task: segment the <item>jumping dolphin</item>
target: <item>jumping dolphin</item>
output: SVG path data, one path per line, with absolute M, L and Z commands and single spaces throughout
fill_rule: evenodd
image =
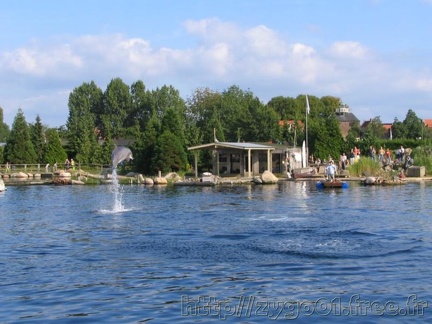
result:
M 112 165 L 113 169 L 117 168 L 117 165 L 123 161 L 129 162 L 129 161 L 133 159 L 132 153 L 130 149 L 126 147 L 122 146 L 117 146 L 113 151 L 111 155 Z

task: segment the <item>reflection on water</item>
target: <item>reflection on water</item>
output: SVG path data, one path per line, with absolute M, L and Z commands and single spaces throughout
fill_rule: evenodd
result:
M 255 185 L 202 187 L 181 187 L 126 185 L 113 192 L 113 186 L 12 186 L 0 199 L 0 250 L 2 309 L 0 317 L 3 322 L 60 320 L 65 321 L 113 322 L 166 321 L 185 322 L 218 320 L 222 314 L 220 306 L 203 315 L 203 301 L 221 306 L 223 300 L 226 319 L 231 321 L 258 322 L 265 321 L 278 313 L 257 314 L 259 303 L 279 302 L 283 305 L 313 305 L 316 300 L 341 300 L 346 307 L 357 294 L 362 301 L 392 302 L 405 307 L 415 298 L 418 306 L 425 301 L 432 301 L 431 289 L 432 275 L 427 269 L 431 266 L 432 224 L 429 202 L 432 197 L 430 183 L 412 184 L 395 187 L 364 187 L 353 185 L 348 189 L 316 190 L 314 182 L 284 182 L 276 185 L 264 186 Z M 376 316 L 369 312 L 368 316 L 348 318 L 358 322 L 393 321 L 395 316 Z M 314 316 L 314 321 L 346 322 L 347 316 L 336 316 L 332 310 L 328 316 Z M 236 312 L 230 312 L 232 305 L 242 301 L 255 303 Z M 431 321 L 429 308 L 423 316 L 404 316 L 408 320 Z M 297 310 L 298 321 L 309 322 L 310 317 L 303 308 Z M 281 308 L 278 314 L 288 316 L 290 308 Z

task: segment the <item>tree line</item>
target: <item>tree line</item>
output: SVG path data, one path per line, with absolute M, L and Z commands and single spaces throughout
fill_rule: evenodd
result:
M 341 99 L 333 96 L 308 96 L 311 111 L 306 115 L 306 95 L 299 95 L 295 98 L 279 96 L 273 98 L 266 104 L 251 92 L 234 85 L 221 92 L 205 88 L 196 89 L 185 101 L 173 86 L 165 86 L 149 91 L 141 80 L 128 85 L 119 78 L 115 78 L 109 83 L 104 91 L 92 81 L 78 86 L 70 93 L 68 103 L 69 114 L 65 125 L 57 129 L 45 127 L 38 115 L 34 123 L 27 123 L 23 112 L 19 108 L 11 129 L 3 122 L 3 111 L 0 107 L 0 142 L 6 142 L 6 146 L 0 150 L 0 161 L 19 164 L 63 162 L 67 157 L 83 164 L 110 164 L 112 151 L 119 140 L 125 140 L 134 155 L 133 168 L 138 172 L 150 175 L 158 172 L 187 171 L 194 158 L 186 147 L 213 142 L 215 133 L 219 141 L 277 143 L 289 146 L 300 146 L 305 138 L 305 122 L 308 117 L 308 137 L 309 151 L 316 157 L 324 159 L 329 156 L 336 157 L 356 146 L 380 145 L 385 131 L 378 116 L 363 131 L 358 124 L 352 126 L 347 137 L 343 138 L 335 112 L 342 104 Z M 393 140 L 406 139 L 431 138 L 431 133 L 413 111 L 409 110 L 404 121 L 395 120 L 393 124 Z M 202 151 L 199 156 L 199 167 L 202 171 L 211 169 L 212 163 L 211 151 Z

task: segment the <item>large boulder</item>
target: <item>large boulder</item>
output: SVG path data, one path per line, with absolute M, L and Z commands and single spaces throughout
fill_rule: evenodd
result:
M 166 178 L 162 177 L 156 177 L 154 180 L 154 184 L 159 185 L 166 185 L 168 184 L 168 180 Z
M 88 177 L 87 179 L 87 177 L 83 175 L 79 175 L 77 179 L 79 181 L 83 182 L 87 182 Z
M 145 178 L 144 180 L 144 184 L 147 185 L 154 185 L 154 180 L 150 178 Z
M 59 177 L 64 178 L 69 178 L 71 177 L 71 173 L 63 171 L 61 171 L 58 175 Z
M 254 176 L 252 181 L 257 184 L 261 184 L 263 183 L 261 177 L 259 176 Z
M 366 177 L 365 182 L 364 180 L 365 184 L 374 184 L 376 182 L 376 178 L 372 176 L 368 176 L 370 177 Z
M 278 178 L 272 173 L 270 171 L 266 170 L 266 172 L 265 170 L 261 176 L 261 179 L 263 184 L 274 184 L 278 182 Z
M 13 178 L 26 179 L 29 177 L 27 173 L 21 172 L 17 172 L 19 173 L 14 173 L 10 176 Z
M 168 180 L 173 180 L 171 181 L 176 182 L 183 179 L 178 175 L 178 174 L 174 172 L 171 172 L 167 174 L 164 178 Z

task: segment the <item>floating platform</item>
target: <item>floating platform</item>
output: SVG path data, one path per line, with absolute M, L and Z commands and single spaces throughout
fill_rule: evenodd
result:
M 341 181 L 336 180 L 334 181 L 321 180 L 316 183 L 316 187 L 319 189 L 330 188 L 349 188 L 349 186 L 347 182 Z

